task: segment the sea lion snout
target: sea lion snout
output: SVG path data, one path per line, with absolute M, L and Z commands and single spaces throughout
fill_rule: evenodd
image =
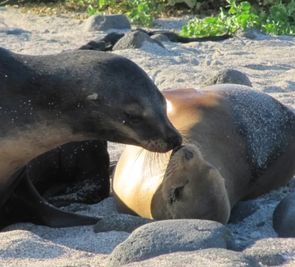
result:
M 180 134 L 175 130 L 176 131 L 171 131 L 166 140 L 167 144 L 168 151 L 177 147 L 181 146 L 182 140 L 182 138 Z
M 179 147 L 182 141 L 182 138 L 176 134 L 174 135 L 172 135 L 165 139 L 160 139 L 145 141 L 140 143 L 141 146 L 150 151 L 155 152 L 164 153 L 169 151 L 176 147 Z
M 170 127 L 170 122 L 167 120 L 162 122 L 155 122 L 157 125 L 150 124 L 148 129 L 146 126 L 145 129 L 139 129 L 140 138 L 138 138 L 139 144 L 149 151 L 156 152 L 164 153 L 169 151 L 175 148 L 180 146 L 182 143 L 182 138 L 180 134 L 172 125 Z

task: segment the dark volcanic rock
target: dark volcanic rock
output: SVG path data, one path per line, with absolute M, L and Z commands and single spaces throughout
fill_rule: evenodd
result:
M 215 75 L 207 80 L 205 83 L 205 85 L 209 85 L 226 83 L 241 84 L 241 85 L 252 86 L 252 84 L 247 75 L 237 70 L 231 69 L 226 69 L 221 71 L 220 71 Z
M 90 31 L 106 31 L 111 29 L 126 30 L 130 29 L 131 27 L 130 23 L 128 19 L 125 15 L 105 15 L 107 16 L 99 15 L 95 15 L 88 18 L 85 23 L 85 30 Z
M 272 38 L 270 37 L 272 36 L 268 35 L 261 31 L 256 29 L 249 29 L 245 31 L 238 31 L 238 33 L 236 35 L 240 37 L 243 37 L 254 40 L 264 40 Z
M 116 247 L 109 258 L 109 266 L 118 266 L 129 263 L 143 260 L 163 254 L 182 251 L 190 251 L 208 248 L 225 248 L 232 247 L 233 240 L 230 232 L 226 227 L 219 223 L 211 221 L 190 219 L 182 219 L 180 220 L 167 220 L 150 223 L 143 226 L 137 229 L 130 235 L 128 239 Z
M 209 266 L 212 267 L 218 267 L 222 266 L 231 267 L 256 267 L 260 266 L 255 260 L 247 257 L 242 253 L 224 249 L 220 248 L 211 248 L 209 249 L 204 249 L 196 251 L 186 252 L 178 252 L 161 255 L 157 257 L 150 259 L 138 262 L 131 263 L 123 266 L 134 267 L 132 266 L 151 267 L 158 266 L 173 267 L 177 266 L 186 267 L 192 267 L 190 266 L 199 267 Z
M 289 261 L 295 261 L 295 238 L 267 238 L 263 239 L 257 241 L 253 246 L 247 248 L 242 252 L 246 255 L 258 261 L 267 266 L 275 266 L 280 265 Z M 285 255 L 289 255 L 288 257 Z
M 160 42 L 153 39 L 146 33 L 144 31 L 138 30 L 136 31 L 130 32 L 125 34 L 122 38 L 118 40 L 118 42 L 114 45 L 113 50 L 119 50 L 136 48 L 140 48 L 143 44 L 145 42 L 147 42 L 158 45 L 162 47 L 164 47 Z
M 153 222 L 151 221 L 153 220 L 146 219 L 136 216 L 134 216 L 126 214 L 115 214 L 117 215 L 112 215 L 104 217 L 94 226 L 94 231 L 96 232 L 117 231 L 133 232 L 135 229 L 147 223 Z
M 8 35 L 16 35 L 31 34 L 31 32 L 20 28 L 13 28 L 3 27 L 5 28 L 0 27 L 0 33 L 4 33 Z

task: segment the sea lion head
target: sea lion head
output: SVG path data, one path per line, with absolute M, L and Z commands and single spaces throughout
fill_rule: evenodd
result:
M 133 62 L 123 57 L 108 53 L 84 50 L 64 52 L 55 55 L 35 56 L 21 55 L 0 49 L 0 58 L 4 58 L 5 65 L 0 65 L 0 73 L 3 69 L 4 75 L 0 79 L 3 84 L 8 99 L 12 99 L 8 107 L 20 106 L 17 116 L 25 127 L 46 122 L 56 128 L 65 128 L 74 135 L 83 136 L 87 139 L 100 139 L 142 146 L 148 150 L 159 152 L 165 152 L 181 144 L 181 136 L 169 120 L 166 113 L 166 102 L 163 96 L 156 86 L 144 71 Z
M 173 151 L 164 176 L 163 181 L 157 192 L 152 202 L 153 217 L 156 219 L 170 219 L 191 218 L 213 220 L 223 223 L 227 223 L 230 212 L 230 206 L 223 178 L 220 174 L 217 169 L 204 160 L 197 146 L 192 144 L 184 145 Z
M 79 111 L 74 118 L 79 122 L 75 124 L 76 131 L 88 131 L 89 133 L 98 134 L 100 138 L 111 141 L 124 143 L 141 146 L 150 151 L 165 152 L 181 144 L 181 136 L 169 120 L 166 113 L 166 102 L 163 96 L 156 86 L 143 70 L 130 60 L 119 56 L 109 55 L 105 53 L 100 56 L 99 60 L 93 62 L 91 80 L 89 80 L 88 87 L 81 91 L 76 100 L 73 99 L 77 109 L 77 101 L 80 105 Z M 98 52 L 88 51 L 89 52 L 97 53 Z

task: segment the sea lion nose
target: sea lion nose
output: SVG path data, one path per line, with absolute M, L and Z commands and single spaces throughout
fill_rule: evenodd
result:
M 182 142 L 182 138 L 180 134 L 176 132 L 174 133 L 169 135 L 166 140 L 167 140 L 168 146 L 172 149 L 176 148 L 177 147 L 181 146 Z

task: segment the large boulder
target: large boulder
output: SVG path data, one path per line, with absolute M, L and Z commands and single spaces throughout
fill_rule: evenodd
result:
M 128 214 L 112 214 L 104 217 L 100 220 L 98 222 L 94 227 L 94 231 L 97 232 L 118 231 L 131 232 L 135 230 L 137 228 L 147 223 L 153 222 L 151 221 L 153 220 L 142 218 L 137 216 L 133 216 Z
M 158 41 L 151 38 L 148 34 L 143 31 L 139 30 L 137 30 L 135 31 L 126 33 L 122 38 L 118 40 L 118 42 L 114 45 L 113 50 L 119 50 L 128 49 L 141 48 L 144 42 L 146 42 L 160 46 L 164 48 L 164 46 Z
M 245 255 L 263 264 L 263 266 L 276 266 L 291 262 L 294 264 L 295 256 L 294 252 L 295 250 L 295 238 L 267 238 L 256 241 L 255 244 L 245 249 L 243 252 Z
M 240 71 L 233 69 L 227 69 L 219 71 L 217 74 L 216 74 L 210 78 L 205 82 L 205 85 L 210 85 L 228 83 L 239 84 L 248 86 L 252 86 L 252 84 L 250 80 L 247 76 L 247 75 Z
M 125 15 L 95 15 L 90 17 L 85 21 L 85 22 L 84 26 L 86 31 L 107 31 L 112 29 L 123 30 L 129 30 L 131 27 L 130 23 L 128 19 Z
M 120 266 L 129 263 L 148 259 L 163 254 L 184 251 L 191 251 L 208 248 L 225 248 L 232 247 L 233 240 L 230 231 L 225 226 L 219 223 L 211 221 L 191 219 L 182 219 L 178 220 L 168 220 L 153 222 L 140 227 L 131 234 L 127 240 L 117 246 L 109 257 L 109 266 Z
M 209 249 L 204 249 L 196 251 L 186 252 L 178 252 L 166 254 L 146 260 L 139 262 L 141 263 L 135 262 L 123 266 L 126 267 L 135 267 L 139 266 L 144 267 L 151 267 L 158 266 L 173 267 L 177 266 L 186 267 L 202 267 L 206 266 L 215 267 L 219 267 L 223 266 L 230 267 L 256 267 L 261 266 L 254 259 L 250 259 L 242 253 L 224 249 L 220 248 L 211 248 Z

